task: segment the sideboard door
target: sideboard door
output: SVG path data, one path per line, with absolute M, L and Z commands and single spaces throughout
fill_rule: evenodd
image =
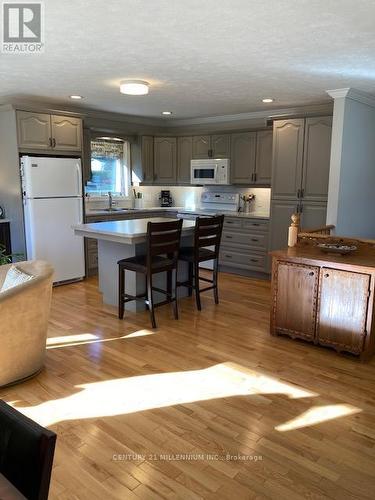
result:
M 305 265 L 279 261 L 274 267 L 274 277 L 273 318 L 272 316 L 273 325 L 272 329 L 274 334 L 286 334 L 292 337 L 298 337 L 306 340 L 315 341 L 315 331 L 319 274 L 319 268 L 314 266 Z
M 319 343 L 323 345 L 328 345 L 340 350 L 351 352 L 357 354 L 361 353 L 363 349 L 366 332 L 366 325 L 369 296 L 370 276 L 365 274 L 358 273 L 327 268 L 321 268 L 321 283 L 319 299 L 319 311 L 317 329 L 317 338 Z

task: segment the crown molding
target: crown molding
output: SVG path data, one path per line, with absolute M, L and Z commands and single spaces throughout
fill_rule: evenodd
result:
M 327 92 L 333 99 L 340 98 L 347 98 L 364 104 L 375 108 L 375 96 L 372 95 L 354 88 L 343 88 L 341 89 L 327 90 Z

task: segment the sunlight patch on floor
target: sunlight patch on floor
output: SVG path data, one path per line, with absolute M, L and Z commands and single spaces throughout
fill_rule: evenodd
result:
M 244 395 L 267 394 L 282 394 L 292 399 L 318 396 L 317 394 L 253 370 L 247 369 L 240 365 L 227 362 L 204 369 L 198 370 L 146 375 L 97 382 L 75 386 L 76 393 L 60 399 L 47 401 L 36 406 L 17 408 L 23 413 L 45 426 L 67 420 L 94 418 L 126 414 L 158 408 L 193 402 Z
M 359 408 L 348 404 L 338 404 L 334 405 L 329 405 L 312 407 L 297 417 L 285 423 L 275 427 L 276 430 L 282 432 L 289 431 L 301 428 L 315 425 L 335 419 L 355 414 L 363 411 Z
M 89 333 L 70 335 L 57 337 L 53 337 L 47 338 L 46 344 L 48 349 L 53 349 L 65 347 L 69 347 L 96 343 L 100 343 L 129 338 L 134 338 L 149 335 L 155 334 L 155 332 L 148 330 L 143 329 L 121 336 L 109 338 L 101 338 L 95 335 Z

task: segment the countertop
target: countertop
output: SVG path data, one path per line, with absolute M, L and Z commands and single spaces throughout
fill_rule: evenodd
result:
M 132 244 L 144 242 L 146 240 L 147 232 L 147 222 L 160 222 L 175 221 L 175 218 L 155 217 L 157 218 L 149 218 L 102 222 L 83 224 L 72 226 L 76 235 L 89 237 L 94 239 L 111 241 L 126 244 Z M 182 230 L 183 235 L 187 233 L 193 232 L 195 225 L 195 221 L 184 220 Z
M 5 218 L 1 219 L 0 218 L 0 223 L 5 223 L 10 222 L 10 220 Z
M 365 267 L 370 268 L 375 268 L 375 249 L 370 246 L 359 248 L 351 254 L 343 255 L 332 253 L 325 253 L 315 246 L 311 245 L 299 245 L 281 250 L 271 251 L 270 255 L 274 257 L 287 260 L 290 259 L 294 259 L 297 261 L 323 266 L 328 266 L 332 264 L 344 267 L 349 266 Z
M 263 219 L 269 220 L 269 214 L 257 212 L 249 213 L 229 211 L 218 209 L 214 209 L 198 208 L 192 209 L 181 207 L 162 207 L 137 208 L 126 208 L 123 210 L 114 210 L 112 213 L 102 209 L 92 209 L 86 210 L 86 216 L 120 215 L 130 213 L 145 213 L 155 211 L 177 212 L 182 214 L 201 215 L 219 215 L 223 214 L 229 217 L 235 217 Z

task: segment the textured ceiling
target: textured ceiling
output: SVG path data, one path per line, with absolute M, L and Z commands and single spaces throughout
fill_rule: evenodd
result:
M 70 102 L 67 95 L 79 93 L 86 97 L 82 105 L 92 108 L 141 116 L 160 117 L 161 110 L 172 110 L 174 119 L 232 114 L 298 105 L 325 102 L 330 100 L 324 90 L 351 86 L 369 92 L 375 92 L 375 2 L 371 0 L 109 0 L 47 0 L 45 4 L 45 53 L 41 55 L 14 55 L 0 54 L 0 100 L 12 97 L 26 97 L 59 103 Z M 150 95 L 143 97 L 122 96 L 117 89 L 121 79 L 147 79 L 151 84 Z M 267 107 L 260 99 L 274 96 L 275 102 Z

